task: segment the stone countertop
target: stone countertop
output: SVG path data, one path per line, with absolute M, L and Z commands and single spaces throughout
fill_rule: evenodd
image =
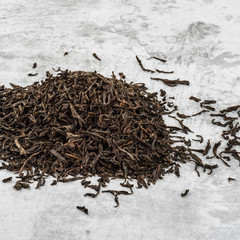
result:
M 240 96 L 240 12 L 240 2 L 236 0 L 225 1 L 221 0 L 165 0 L 161 1 L 125 0 L 114 1 L 100 0 L 67 0 L 32 1 L 0 0 L 0 85 L 9 86 L 10 82 L 24 86 L 45 79 L 45 72 L 58 67 L 73 70 L 96 71 L 106 76 L 123 72 L 128 82 L 144 82 L 151 92 L 163 89 L 167 91 L 168 96 L 174 96 L 180 112 L 186 114 L 196 113 L 199 109 L 196 104 L 188 99 L 191 95 L 205 99 L 217 99 L 216 109 L 220 109 L 238 104 Z M 182 165 L 180 179 L 171 174 L 148 189 L 135 190 L 133 196 L 119 196 L 120 206 L 114 209 L 113 196 L 101 194 L 96 200 L 82 197 L 87 190 L 82 187 L 79 182 L 75 182 L 50 186 L 50 179 L 43 188 L 27 190 L 18 192 L 13 190 L 11 183 L 0 183 L 0 240 L 24 240 L 101 239 L 105 240 L 130 239 L 156 240 L 197 239 L 227 239 L 236 240 L 240 239 L 240 193 L 239 189 L 240 175 L 239 163 L 235 160 L 231 160 L 229 168 L 217 160 L 209 160 L 220 165 L 211 175 L 200 172 L 201 178 L 196 175 L 193 164 Z M 142 59 L 145 67 L 152 69 L 156 68 L 167 71 L 175 70 L 172 79 L 178 78 L 190 80 L 190 86 L 179 86 L 172 88 L 150 79 L 151 74 L 142 71 L 136 61 L 136 54 Z M 214 142 L 221 140 L 221 128 L 212 125 L 207 114 L 186 121 L 189 128 L 204 136 L 205 142 L 210 139 Z M 89 210 L 89 217 L 76 210 L 76 205 L 85 205 Z M 166 63 L 147 59 L 150 55 L 168 59 Z M 186 198 L 181 198 L 180 193 L 188 188 L 191 190 Z M 0 179 L 10 176 L 11 173 L 1 170 Z M 111 188 L 119 188 L 119 180 L 110 183 Z M 95 52 L 103 60 L 99 62 L 91 54 Z M 29 72 L 39 74 L 33 78 L 27 76 Z M 227 182 L 228 177 L 236 178 L 236 182 Z M 37 69 L 31 69 L 34 62 L 38 64 Z M 152 76 L 167 77 L 162 74 L 153 74 Z M 63 56 L 66 51 L 69 55 Z

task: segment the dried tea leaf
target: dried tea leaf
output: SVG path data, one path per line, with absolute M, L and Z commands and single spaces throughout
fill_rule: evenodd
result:
M 88 209 L 84 206 L 77 206 L 76 208 L 81 211 L 85 213 L 87 216 L 88 214 Z

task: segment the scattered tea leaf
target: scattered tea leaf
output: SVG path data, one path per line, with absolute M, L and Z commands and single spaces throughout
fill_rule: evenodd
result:
M 92 54 L 94 58 L 100 61 L 102 60 L 96 55 L 98 54 L 94 53 Z
M 83 212 L 87 215 L 88 215 L 88 209 L 84 206 L 77 206 L 77 209 Z
M 12 177 L 9 177 L 2 180 L 3 183 L 7 183 L 11 181 L 12 179 Z
M 181 197 L 184 197 L 188 194 L 189 190 L 190 189 L 186 189 L 184 193 L 181 193 Z

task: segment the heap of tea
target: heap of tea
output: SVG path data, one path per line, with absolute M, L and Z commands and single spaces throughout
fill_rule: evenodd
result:
M 0 87 L 0 158 L 6 162 L 0 167 L 17 173 L 19 179 L 15 185 L 15 189 L 29 188 L 32 181 L 37 181 L 37 188 L 43 185 L 48 175 L 57 178 L 52 184 L 82 179 L 82 184 L 95 190 L 96 194 L 90 193 L 86 196 L 95 197 L 99 192 L 101 186 L 105 186 L 112 176 L 126 180 L 122 185 L 132 190 L 132 186 L 127 179 L 137 179 L 139 187 L 147 188 L 150 183 L 154 183 L 168 173 L 174 173 L 179 176 L 179 162 L 193 161 L 198 166 L 212 170 L 216 165 L 205 164 L 188 148 L 188 144 L 183 137 L 175 139 L 177 130 L 186 133 L 192 131 L 179 119 L 180 127 L 168 126 L 164 123 L 162 116 L 171 114 L 176 109 L 169 110 L 164 91 L 161 91 L 162 101 L 158 100 L 157 93 L 149 93 L 143 83 L 137 84 L 129 84 L 121 79 L 117 79 L 114 73 L 110 79 L 95 72 L 71 71 L 63 71 L 59 69 L 55 77 L 47 71 L 47 78 L 40 83 L 37 82 L 27 87 L 23 87 L 11 84 L 12 88 Z M 84 178 L 94 175 L 100 176 L 99 185 L 92 185 Z M 114 195 L 116 203 L 118 194 L 131 194 L 126 191 L 116 191 L 110 190 L 106 191 Z M 180 142 L 186 144 L 181 146 L 174 144 Z

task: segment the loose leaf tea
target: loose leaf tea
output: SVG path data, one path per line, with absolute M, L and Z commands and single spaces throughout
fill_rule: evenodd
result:
M 147 72 L 154 73 L 155 71 L 148 69 L 147 69 L 143 66 L 142 61 L 138 58 L 140 57 L 136 56 L 137 61 L 142 70 Z
M 220 111 L 222 114 L 227 113 L 238 110 L 240 107 L 240 105 L 235 105 L 237 106 L 232 106 L 227 108 Z
M 207 110 L 203 110 L 199 112 L 192 115 L 193 116 L 197 116 L 203 114 L 201 113 L 209 112 Z
M 29 187 L 32 183 L 36 182 L 34 187 L 40 190 L 45 185 L 47 176 L 51 176 L 55 178 L 51 185 L 55 185 L 59 182 L 65 183 L 80 180 L 82 185 L 92 191 L 84 195 L 95 199 L 112 178 L 120 178 L 125 181 L 120 185 L 124 188 L 129 188 L 130 192 L 126 191 L 105 190 L 104 192 L 113 194 L 117 208 L 119 204 L 118 195 L 132 195 L 134 186 L 128 182 L 135 179 L 139 188 L 143 187 L 147 189 L 151 183 L 154 184 L 168 173 L 173 173 L 180 178 L 180 163 L 194 162 L 197 175 L 201 176 L 197 168 L 209 169 L 209 175 L 218 165 L 205 164 L 201 158 L 192 152 L 195 152 L 206 155 L 211 148 L 210 141 L 204 149 L 190 149 L 191 141 L 177 135 L 179 131 L 184 134 L 193 133 L 180 119 L 169 115 L 178 109 L 166 100 L 166 94 L 165 90 L 160 90 L 162 101 L 157 99 L 158 92 L 152 93 L 148 92 L 144 83 L 127 83 L 123 78 L 119 80 L 113 73 L 110 79 L 95 72 L 91 72 L 62 70 L 58 68 L 54 77 L 50 72 L 46 73 L 47 78 L 43 81 L 34 83 L 26 88 L 11 83 L 12 88 L 0 87 L 0 157 L 3 162 L 1 168 L 17 173 L 19 178 L 14 187 L 17 191 Z M 234 150 L 232 146 L 239 145 L 239 139 L 236 135 L 240 128 L 235 119 L 225 115 L 231 111 L 237 111 L 237 106 L 223 110 L 224 116 L 223 120 L 229 123 L 223 127 L 230 127 L 222 134 L 228 141 L 228 145 L 224 152 L 217 153 L 219 143 L 213 147 L 214 157 L 219 158 L 225 162 L 228 153 L 240 162 L 239 152 Z M 179 127 L 166 125 L 163 119 L 164 114 L 178 121 Z M 179 84 L 189 85 L 189 81 L 171 80 L 164 81 L 171 86 Z M 92 184 L 86 178 L 95 175 L 99 177 L 97 185 Z M 143 67 L 140 59 L 136 57 L 143 70 L 148 70 Z M 197 135 L 199 143 L 203 142 L 201 135 Z M 178 113 L 179 117 L 184 118 L 191 117 Z M 86 212 L 86 208 L 77 206 L 79 210 Z
M 181 193 L 181 197 L 184 197 L 188 194 L 189 190 L 190 189 L 186 189 L 184 193 Z
M 132 192 L 130 193 L 126 191 L 120 191 L 110 190 L 101 191 L 104 193 L 112 193 L 110 194 L 114 195 L 114 199 L 116 204 L 115 208 L 116 207 L 120 206 L 119 205 L 119 203 L 118 196 L 122 194 L 123 195 L 128 195 L 132 194 Z
M 201 135 L 196 135 L 196 137 L 200 138 L 198 139 L 193 139 L 193 141 L 200 141 L 198 142 L 202 143 L 204 139 L 203 138 Z
M 166 95 L 166 91 L 162 89 L 160 89 L 160 96 L 163 97 Z
M 215 117 L 219 117 L 223 120 L 219 121 L 212 119 L 212 124 L 219 126 L 226 130 L 223 130 L 221 135 L 223 139 L 227 141 L 227 143 L 225 149 L 219 153 L 219 155 L 216 154 L 216 151 L 219 146 L 217 145 L 220 144 L 216 142 L 214 152 L 215 150 L 214 156 L 220 159 L 226 166 L 230 167 L 230 165 L 225 161 L 230 161 L 230 156 L 234 158 L 239 161 L 239 165 L 240 163 L 240 158 L 239 154 L 240 152 L 236 150 L 238 149 L 240 145 L 240 140 L 239 142 L 240 137 L 239 135 L 240 129 L 239 125 L 240 123 L 239 119 L 240 120 L 239 116 L 236 116 L 236 112 L 240 107 L 240 105 L 235 105 L 237 106 L 232 106 L 222 110 L 220 110 L 220 112 L 216 114 L 212 114 L 209 116 Z M 226 157 L 226 154 L 230 154 L 231 155 Z
M 184 119 L 186 118 L 190 118 L 192 116 L 190 115 L 180 114 L 178 111 L 177 116 Z
M 205 100 L 201 103 L 200 104 L 201 107 L 208 104 L 215 104 L 216 102 L 216 100 Z
M 119 76 L 123 79 L 125 79 L 125 75 L 121 72 L 120 71 Z
M 167 60 L 156 57 L 155 58 L 154 56 L 149 58 L 146 60 L 154 59 L 158 60 L 164 63 L 168 61 Z
M 9 177 L 4 179 L 1 181 L 4 183 L 10 182 L 12 179 L 12 177 Z
M 211 148 L 210 140 L 208 140 L 208 141 L 205 148 L 203 152 L 203 155 L 207 155 L 209 151 Z
M 215 108 L 210 106 L 205 106 L 204 104 L 204 108 L 205 108 L 211 111 L 215 111 Z
M 52 186 L 57 185 L 57 181 L 56 180 L 52 180 L 54 181 L 51 183 Z
M 29 73 L 28 76 L 37 76 L 38 74 L 39 73 L 31 74 L 33 73 Z
M 153 78 L 151 77 L 152 80 L 161 81 L 166 85 L 170 87 L 174 87 L 178 85 L 178 84 L 181 85 L 189 85 L 190 83 L 189 81 L 185 80 L 175 79 L 177 80 L 171 80 L 159 78 Z
M 92 53 L 93 57 L 100 61 L 102 60 L 96 55 L 98 54 L 94 53 L 93 54 Z
M 155 68 L 156 72 L 160 73 L 169 74 L 173 74 L 175 72 L 173 71 L 164 71 L 156 69 Z
M 180 120 L 173 116 L 168 116 L 175 119 L 176 119 L 179 123 L 181 127 L 183 132 L 187 134 L 189 132 L 194 132 L 190 130 L 187 126 L 183 124 L 183 120 Z
M 190 97 L 189 98 L 189 99 L 194 101 L 197 102 L 201 101 L 202 100 L 196 97 L 192 96 Z
M 30 185 L 27 183 L 20 181 L 16 182 L 16 184 L 14 186 L 15 189 L 17 190 L 21 190 L 23 188 L 28 189 L 26 188 L 30 188 Z
M 236 179 L 229 177 L 228 179 L 229 183 L 231 181 L 236 181 Z
M 88 215 L 88 210 L 89 209 L 85 208 L 85 206 L 77 206 L 77 209 L 83 212 L 87 215 Z

